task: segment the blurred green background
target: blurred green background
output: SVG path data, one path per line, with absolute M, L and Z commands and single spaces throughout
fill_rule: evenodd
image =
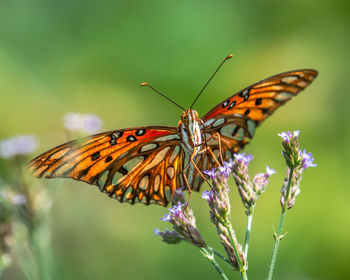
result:
M 244 150 L 256 156 L 252 162 L 251 175 L 269 165 L 279 172 L 272 177 L 267 191 L 258 201 L 251 240 L 248 275 L 250 279 L 265 279 L 272 249 L 272 225 L 277 226 L 280 212 L 279 200 L 281 183 L 284 176 L 284 164 L 278 132 L 300 128 L 302 146 L 312 152 L 319 167 L 306 170 L 296 205 L 287 216 L 285 230 L 290 233 L 281 243 L 276 270 L 275 279 L 345 279 L 350 272 L 348 263 L 350 259 L 349 178 L 345 175 L 349 168 L 350 134 L 349 117 L 350 1 L 272 1 L 207 1 L 166 1 L 162 0 L 132 1 L 50 0 L 16 1 L 2 0 L 0 4 L 0 138 L 26 133 L 34 134 L 41 140 L 37 154 L 66 141 L 62 123 L 62 116 L 68 112 L 95 113 L 104 120 L 104 130 L 146 125 L 177 125 L 181 113 L 179 109 L 147 89 L 138 87 L 140 82 L 148 82 L 185 107 L 189 106 L 198 92 L 223 58 L 232 52 L 234 56 L 222 69 L 195 106 L 201 115 L 226 98 L 247 85 L 274 74 L 300 68 L 315 68 L 321 73 L 308 89 L 279 110 L 258 129 L 253 141 Z M 184 243 L 176 246 L 168 246 L 153 234 L 153 229 L 167 227 L 159 219 L 166 211 L 163 207 L 122 204 L 103 195 L 94 187 L 71 180 L 63 180 L 50 216 L 53 234 L 53 249 L 61 279 L 217 279 L 216 272 L 194 247 Z M 195 193 L 191 201 L 203 236 L 213 245 L 220 249 L 215 230 L 209 221 L 206 203 Z M 243 240 L 245 218 L 237 192 L 232 190 L 233 221 L 239 239 Z M 17 265 L 5 272 L 4 279 L 24 279 Z M 6 177 L 6 162 L 1 160 L 0 176 Z M 228 272 L 230 279 L 240 279 L 238 274 Z

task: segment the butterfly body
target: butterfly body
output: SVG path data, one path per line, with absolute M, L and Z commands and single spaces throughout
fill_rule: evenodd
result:
M 179 134 L 182 140 L 182 146 L 187 152 L 194 153 L 195 156 L 199 150 L 200 152 L 202 141 L 202 132 L 200 128 L 200 120 L 197 111 L 192 109 L 188 109 L 182 113 L 181 118 L 178 125 L 179 130 Z
M 70 178 L 98 186 L 101 191 L 122 202 L 152 204 L 159 204 L 164 206 L 168 204 L 175 189 L 180 188 L 186 189 L 184 175 L 188 180 L 191 189 L 198 191 L 203 181 L 201 172 L 217 166 L 215 159 L 208 153 L 209 148 L 216 157 L 222 156 L 224 160 L 228 160 L 243 147 L 253 137 L 256 127 L 279 107 L 296 95 L 313 81 L 317 75 L 317 71 L 306 69 L 287 72 L 270 77 L 252 85 L 240 91 L 217 105 L 200 119 L 196 110 L 188 109 L 183 112 L 177 127 L 154 126 L 124 129 L 106 132 L 63 144 L 44 153 L 33 159 L 28 166 L 35 177 L 53 178 L 57 177 Z

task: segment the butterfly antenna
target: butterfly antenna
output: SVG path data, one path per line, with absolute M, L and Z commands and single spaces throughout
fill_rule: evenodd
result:
M 141 83 L 140 86 L 147 86 L 154 90 L 156 92 L 160 95 L 168 100 L 180 108 L 184 111 L 186 111 L 186 109 L 185 109 L 181 106 L 179 105 L 168 97 L 163 94 L 157 90 L 155 89 L 147 83 Z
M 221 63 L 216 70 L 212 75 L 210 78 L 201 90 L 195 99 L 190 108 L 191 110 L 193 106 L 200 96 L 204 90 L 210 82 L 221 67 L 224 63 L 227 60 L 231 58 L 232 58 L 232 54 L 231 54 L 227 56 Z

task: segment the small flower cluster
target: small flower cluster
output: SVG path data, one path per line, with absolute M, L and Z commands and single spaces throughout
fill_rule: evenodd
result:
M 164 231 L 160 231 L 159 229 L 155 229 L 154 232 L 155 235 L 158 235 L 162 237 L 163 241 L 169 244 L 176 244 L 180 243 L 183 239 L 181 235 L 174 230 L 170 231 L 169 229 L 165 229 Z
M 10 266 L 12 262 L 13 248 L 15 246 L 14 227 L 17 217 L 21 210 L 23 210 L 23 205 L 27 202 L 27 198 L 25 195 L 15 192 L 4 182 L 0 180 L 0 276 L 1 274 L 1 268 L 5 268 Z
M 289 210 L 295 203 L 296 198 L 300 193 L 300 182 L 302 178 L 302 174 L 307 168 L 318 166 L 314 163 L 314 159 L 311 153 L 307 153 L 306 150 L 301 151 L 299 144 L 298 139 L 300 131 L 299 130 L 291 132 L 283 132 L 278 134 L 282 139 L 282 145 L 284 149 L 282 153 L 285 159 L 287 167 L 286 174 L 281 191 L 282 194 L 280 202 L 282 207 L 283 208 L 287 207 Z
M 101 130 L 102 123 L 101 119 L 95 115 L 91 114 L 71 113 L 69 113 L 64 116 L 63 121 L 64 126 L 68 131 L 75 132 L 79 132 L 91 134 L 96 133 Z
M 269 181 L 268 180 L 271 175 L 276 173 L 275 171 L 267 166 L 266 169 L 266 173 L 257 173 L 252 182 L 248 173 L 248 168 L 249 164 L 253 157 L 254 156 L 250 155 L 245 156 L 245 153 L 234 154 L 235 160 L 231 162 L 233 178 L 234 178 L 238 188 L 242 201 L 244 205 L 249 211 L 254 206 L 259 195 L 264 192 Z
M 35 137 L 31 135 L 21 135 L 9 138 L 0 141 L 0 157 L 6 159 L 14 158 L 15 157 L 30 154 L 37 148 L 38 144 L 38 143 Z
M 172 224 L 174 229 L 173 231 L 166 230 L 162 232 L 158 230 L 155 230 L 155 234 L 161 236 L 166 243 L 173 244 L 179 243 L 181 240 L 185 240 L 189 242 L 198 247 L 207 247 L 207 245 L 196 226 L 194 215 L 192 210 L 185 206 L 185 202 L 184 195 L 181 189 L 175 191 L 172 202 L 174 208 L 169 208 L 169 213 L 164 215 L 161 219 L 162 221 L 166 221 Z
M 201 197 L 207 200 L 210 210 L 210 218 L 212 222 L 216 227 L 218 233 L 223 246 L 231 263 L 236 267 L 238 267 L 238 261 L 236 255 L 238 255 L 241 260 L 240 262 L 244 264 L 244 258 L 241 246 L 238 242 L 231 224 L 231 210 L 229 196 L 228 178 L 231 173 L 231 163 L 224 162 L 223 166 L 219 167 L 217 170 L 214 168 L 208 171 L 203 171 L 212 179 L 212 189 L 208 191 L 204 191 Z
M 14 214 L 13 211 L 12 206 L 9 200 L 8 192 L 3 189 L 1 189 L 0 194 L 0 257 L 4 255 L 10 255 L 10 251 L 12 246 L 12 222 Z

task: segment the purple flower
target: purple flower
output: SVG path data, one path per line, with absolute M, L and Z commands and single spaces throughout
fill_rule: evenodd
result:
M 298 139 L 299 133 L 300 135 L 300 130 L 295 130 L 297 131 L 293 131 L 293 137 L 296 139 Z
M 38 143 L 36 139 L 31 135 L 19 135 L 21 136 L 17 136 L 10 138 L 5 139 L 1 141 L 0 142 L 0 157 L 5 158 L 11 158 L 18 155 L 24 155 L 32 153 L 37 147 Z
M 172 207 L 174 208 L 169 208 L 170 213 L 174 215 L 175 216 L 179 216 L 182 212 L 182 208 L 183 204 L 180 202 L 177 203 L 177 204 Z
M 306 152 L 306 150 L 302 150 L 304 151 L 300 152 L 300 156 L 302 157 L 302 161 L 301 162 L 303 168 L 306 169 L 310 167 L 315 167 L 318 165 L 314 163 L 313 164 L 314 159 L 311 152 L 309 153 Z
M 176 244 L 182 241 L 182 238 L 180 234 L 175 231 L 176 230 L 170 231 L 169 229 L 165 229 L 163 232 L 158 229 L 154 229 L 154 234 L 162 237 L 163 241 L 169 244 Z
M 266 173 L 258 173 L 254 178 L 254 189 L 257 194 L 260 194 L 265 191 L 265 189 L 269 182 L 268 180 L 271 175 L 276 173 L 276 171 L 275 170 L 270 168 L 267 165 L 266 169 Z
M 224 165 L 219 167 L 218 170 L 219 168 L 219 174 L 225 176 L 223 177 L 228 178 L 231 172 L 232 171 L 230 166 L 229 163 L 225 162 L 224 161 Z
M 283 133 L 279 133 L 278 136 L 280 136 L 282 139 L 284 141 L 288 143 L 289 143 L 290 137 L 290 132 L 285 133 L 287 132 L 281 132 Z
M 65 128 L 71 131 L 76 131 L 85 132 L 91 134 L 96 133 L 101 129 L 102 123 L 100 119 L 95 115 L 91 114 L 71 113 L 69 113 L 65 115 L 63 119 L 63 123 Z
M 207 202 L 211 202 L 214 198 L 214 194 L 212 190 L 209 191 L 207 190 L 203 192 L 201 198 L 202 196 L 202 198 L 207 200 Z
M 280 136 L 284 142 L 289 143 L 290 143 L 290 141 L 294 139 L 295 140 L 297 140 L 300 132 L 299 130 L 295 130 L 297 131 L 293 131 L 293 133 L 288 131 L 289 132 L 283 132 L 278 134 L 278 136 Z
M 173 208 L 169 208 L 169 212 L 168 214 L 164 214 L 164 217 L 160 219 L 163 221 L 166 221 L 171 222 L 171 220 L 175 217 L 179 217 L 181 213 L 183 213 L 182 209 L 183 205 L 180 201 L 175 205 L 174 204 Z
M 253 156 L 250 154 L 249 153 L 246 157 L 245 154 L 246 153 L 237 153 L 239 154 L 234 154 L 235 159 L 240 162 L 241 161 L 247 164 L 252 160 Z
M 210 170 L 206 170 L 205 169 L 204 174 L 208 175 L 213 181 L 216 177 L 216 173 L 215 170 L 217 169 L 213 168 Z
M 268 177 L 276 173 L 276 171 L 268 166 L 266 168 L 266 174 Z
M 164 217 L 160 219 L 163 221 L 168 221 L 168 223 L 171 219 L 171 218 L 170 214 L 164 214 Z

